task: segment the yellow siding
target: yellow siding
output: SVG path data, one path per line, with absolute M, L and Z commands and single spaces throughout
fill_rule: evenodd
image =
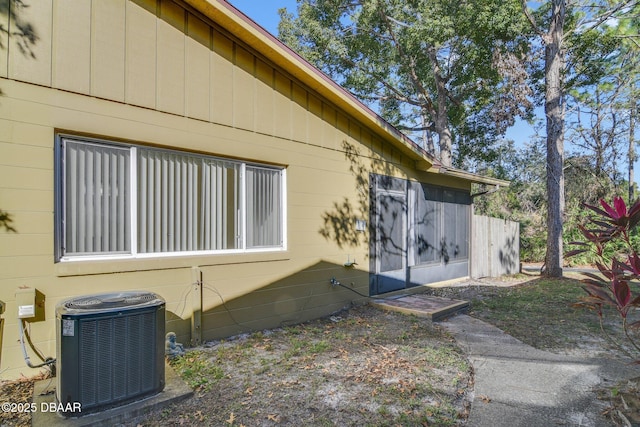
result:
M 293 83 L 292 86 L 291 104 L 292 114 L 291 118 L 292 124 L 292 139 L 299 141 L 306 141 L 308 136 L 307 129 L 308 128 L 307 117 L 308 106 L 307 101 L 307 92 L 304 88 L 297 84 Z
M 201 20 L 192 15 L 188 15 L 188 23 L 187 27 L 189 36 L 186 40 L 186 58 L 185 79 L 186 83 L 185 92 L 186 116 L 202 120 L 209 120 L 210 116 L 210 64 L 211 28 Z
M 53 12 L 53 28 L 52 83 L 53 87 L 83 93 L 89 93 L 90 89 L 91 47 L 91 10 L 92 2 L 84 0 L 55 0 Z
M 245 129 L 253 130 L 254 124 L 254 114 L 255 104 L 254 99 L 255 93 L 254 80 L 254 56 L 242 47 L 236 46 L 235 53 L 235 65 L 233 77 L 233 92 L 234 92 L 232 108 L 234 116 L 234 127 Z
M 126 14 L 126 0 L 112 0 L 108 1 L 98 0 L 92 0 L 91 7 L 92 14 L 91 21 L 91 60 L 90 69 L 91 95 L 121 102 L 125 101 L 125 56 L 126 34 L 125 30 Z
M 131 104 L 154 109 L 156 105 L 156 84 L 157 60 L 156 56 L 157 42 L 157 18 L 140 6 L 129 1 L 126 5 L 126 51 L 125 74 L 125 101 Z
M 26 190 L 21 188 L 9 187 L 0 188 L 0 201 L 2 201 L 2 209 L 11 212 L 46 212 L 50 215 L 52 214 L 53 198 L 52 192 L 40 190 Z M 14 222 L 22 221 L 22 218 L 14 218 Z M 51 232 L 51 224 L 45 224 Z M 38 226 L 33 223 L 29 223 L 30 226 Z
M 233 77 L 234 73 L 233 60 L 234 43 L 228 38 L 218 31 L 214 31 L 213 36 L 212 70 L 211 81 L 211 121 L 215 123 L 225 124 L 231 126 L 233 122 L 233 84 Z
M 256 90 L 255 94 L 256 100 L 255 104 L 256 124 L 256 132 L 273 135 L 274 133 L 274 123 L 276 115 L 274 105 L 273 74 L 273 68 L 261 60 L 256 60 L 256 77 L 259 82 L 256 86 Z
M 321 144 L 321 139 L 317 138 L 322 136 L 324 130 L 325 124 L 322 118 L 323 103 L 320 99 L 312 94 L 309 94 L 308 99 L 308 112 L 307 116 L 308 130 L 308 137 L 310 142 L 314 142 L 317 144 Z
M 185 110 L 184 100 L 185 88 L 185 37 L 184 33 L 185 11 L 170 0 L 162 0 L 160 18 L 157 22 L 157 41 L 158 45 L 157 52 L 157 108 L 162 111 L 182 115 Z
M 8 33 L 4 31 L 0 31 L 0 77 L 8 77 Z M 0 5 L 0 28 L 8 28 L 9 22 L 9 12 L 10 2 L 3 2 Z
M 320 140 L 314 141 L 312 142 L 331 149 L 335 149 L 339 147 L 341 142 L 336 128 L 337 124 L 336 109 L 332 105 L 323 104 L 322 115 L 323 122 L 329 124 L 330 126 L 325 125 L 322 127 L 323 131 L 319 134 L 315 135 L 311 135 L 311 138 L 320 138 Z
M 291 114 L 291 80 L 277 72 L 275 74 L 274 109 L 277 113 L 274 122 L 275 128 L 274 132 L 276 136 L 288 139 L 291 138 L 292 119 Z

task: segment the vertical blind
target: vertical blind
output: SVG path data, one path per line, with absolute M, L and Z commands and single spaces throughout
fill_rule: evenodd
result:
M 131 237 L 129 184 L 130 150 L 117 147 L 65 141 L 64 148 L 64 181 L 65 185 L 64 204 L 65 217 L 64 224 L 65 245 L 63 249 L 66 254 L 124 253 L 130 252 L 130 235 Z
M 138 204 L 138 240 L 140 253 L 233 249 L 238 248 L 239 226 L 239 176 L 240 164 L 232 162 L 209 159 L 199 156 L 140 148 L 138 156 Z
M 201 225 L 201 250 L 210 250 L 233 249 L 240 247 L 240 222 L 239 191 L 240 165 L 237 163 L 219 160 L 207 160 L 203 168 L 202 182 Z
M 145 149 L 139 149 L 138 154 L 138 249 L 139 253 L 189 251 L 198 250 L 198 206 L 199 178 L 201 166 L 201 160 L 195 157 L 176 153 Z
M 252 248 L 282 245 L 282 214 L 281 173 L 277 170 L 246 166 L 247 182 L 247 247 Z
M 132 162 L 131 147 L 121 147 L 64 139 L 63 181 L 64 207 L 63 256 L 108 253 L 155 253 L 205 251 L 283 246 L 283 189 L 282 170 L 245 164 L 245 176 L 242 180 L 243 163 L 200 155 L 143 147 L 137 147 L 137 161 Z M 131 200 L 135 197 L 136 217 L 134 222 L 137 229 L 137 247 L 131 248 Z M 246 210 L 244 217 L 242 210 L 244 193 Z M 246 239 L 241 235 L 245 219 Z M 131 190 L 131 176 L 135 177 L 134 190 Z

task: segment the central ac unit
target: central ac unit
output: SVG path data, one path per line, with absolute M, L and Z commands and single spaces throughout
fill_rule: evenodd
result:
M 156 294 L 148 292 L 122 292 L 84 296 L 61 302 L 56 308 L 57 350 L 57 379 L 56 398 L 61 407 L 80 404 L 81 413 L 70 413 L 66 415 L 78 416 L 131 402 L 161 392 L 165 385 L 164 354 L 165 301 Z

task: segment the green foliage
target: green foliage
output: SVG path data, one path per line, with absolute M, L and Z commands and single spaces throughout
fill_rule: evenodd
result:
M 513 149 L 503 154 L 504 166 L 491 168 L 487 166 L 478 169 L 484 174 L 512 181 L 510 186 L 492 194 L 476 197 L 474 201 L 476 213 L 516 221 L 521 224 L 520 235 L 521 260 L 531 262 L 543 262 L 546 251 L 546 235 L 547 231 L 546 218 L 547 203 L 545 182 L 546 176 L 545 158 L 541 144 L 533 144 L 521 149 Z M 565 162 L 565 207 L 563 240 L 566 244 L 582 237 L 577 225 L 584 224 L 587 214 L 583 208 L 583 203 L 594 204 L 601 198 L 611 198 L 623 192 L 625 183 L 620 181 L 614 182 L 607 176 L 599 176 L 594 173 L 594 158 L 587 156 L 568 156 Z M 596 260 L 591 253 L 584 253 L 566 260 L 575 265 L 593 264 Z M 611 253 L 616 250 L 612 244 Z M 479 187 L 474 193 L 482 191 Z
M 170 360 L 171 365 L 175 368 L 177 372 L 185 381 L 188 385 L 194 389 L 202 391 L 208 391 L 214 383 L 216 381 L 225 377 L 224 371 L 207 357 L 207 353 L 202 351 L 191 351 L 184 356 L 175 358 Z
M 409 133 L 429 147 L 431 138 L 438 136 L 442 151 L 447 140 L 459 149 L 458 161 L 470 155 L 492 157 L 496 136 L 503 134 L 517 116 L 527 117 L 530 112 L 529 90 L 522 62 L 527 52 L 526 27 L 519 0 L 476 0 L 469 2 L 455 2 L 440 0 L 396 0 L 361 2 L 346 0 L 300 0 L 296 17 L 282 9 L 279 35 L 282 40 L 378 111 L 390 122 Z
M 546 170 L 543 154 L 539 145 L 533 144 L 518 150 L 512 147 L 503 156 L 504 164 L 492 169 L 488 166 L 478 168 L 485 175 L 494 176 L 511 181 L 511 185 L 507 188 L 474 198 L 475 213 L 520 222 L 520 258 L 524 261 L 540 261 L 544 258 L 546 241 L 546 228 L 545 213 L 546 207 L 545 186 L 544 182 Z M 474 193 L 479 193 L 486 189 L 474 189 Z

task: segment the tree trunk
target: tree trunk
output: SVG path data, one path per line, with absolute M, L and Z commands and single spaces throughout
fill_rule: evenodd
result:
M 427 49 L 433 68 L 437 92 L 437 104 L 435 113 L 434 126 L 439 138 L 440 160 L 443 166 L 451 166 L 452 162 L 452 136 L 449 126 L 447 101 L 448 97 L 448 92 L 446 86 L 446 80 L 442 76 L 440 66 L 434 49 Z
M 546 126 L 547 130 L 547 178 L 546 182 L 548 202 L 547 211 L 547 250 L 545 262 L 546 266 L 545 275 L 549 277 L 561 277 L 563 270 L 563 242 L 562 238 L 564 209 L 565 205 L 563 160 L 564 156 L 563 138 L 564 134 L 564 117 L 565 113 L 563 98 L 562 73 L 564 66 L 564 53 L 562 48 L 564 19 L 566 10 L 565 0 L 553 0 L 553 8 L 551 24 L 545 39 L 545 82 L 546 86 L 545 101 Z
M 433 131 L 429 130 L 429 126 L 430 120 L 428 112 L 424 107 L 422 111 L 421 117 L 423 129 L 423 139 L 424 147 L 429 154 L 435 155 L 435 147 L 432 132 Z
M 595 118 L 596 122 L 593 128 L 593 143 L 595 154 L 595 175 L 600 178 L 605 176 L 604 167 L 604 157 L 605 145 L 606 145 L 601 127 L 601 123 L 603 118 L 602 105 L 600 98 L 600 91 L 596 87 L 595 94 L 596 101 L 595 106 L 596 117 Z
M 439 137 L 440 156 L 440 160 L 443 166 L 451 166 L 452 162 L 452 137 L 451 132 L 448 126 L 448 119 L 446 113 L 446 105 L 444 108 L 444 113 L 441 112 L 440 105 L 439 107 L 435 122 L 435 127 Z M 438 105 L 441 102 L 439 98 Z

